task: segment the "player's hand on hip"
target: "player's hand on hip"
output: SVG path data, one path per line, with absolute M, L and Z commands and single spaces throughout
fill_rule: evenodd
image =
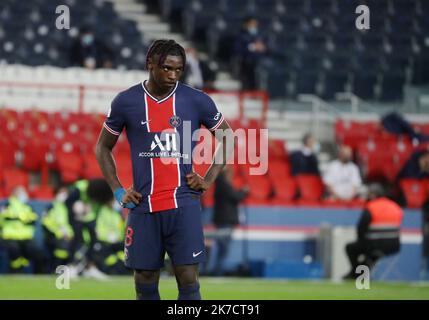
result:
M 138 192 L 134 190 L 131 187 L 127 189 L 122 188 L 118 189 L 114 192 L 115 197 L 117 200 L 121 205 L 123 207 L 131 209 L 135 207 L 140 203 L 142 199 L 142 195 Z
M 204 192 L 209 188 L 209 184 L 205 181 L 203 177 L 202 177 L 198 174 L 194 172 L 193 172 L 185 176 L 186 177 L 187 183 L 190 188 L 195 190 L 198 191 Z

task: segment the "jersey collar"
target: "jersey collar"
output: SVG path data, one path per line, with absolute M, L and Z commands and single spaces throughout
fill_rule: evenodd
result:
M 179 81 L 176 82 L 176 84 L 172 90 L 167 96 L 162 99 L 158 99 L 151 95 L 147 89 L 145 83 L 146 85 L 147 80 L 146 80 L 141 83 L 143 89 L 148 96 L 158 103 L 161 103 L 169 99 L 175 92 L 178 86 Z

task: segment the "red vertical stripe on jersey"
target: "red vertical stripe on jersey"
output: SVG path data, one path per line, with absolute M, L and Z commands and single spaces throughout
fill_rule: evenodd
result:
M 149 198 L 151 210 L 152 212 L 171 209 L 177 207 L 175 199 L 175 191 L 180 182 L 179 179 L 177 165 L 177 161 L 166 164 L 162 162 L 161 158 L 152 158 L 152 192 Z M 156 132 L 160 135 L 161 132 L 175 133 L 175 129 L 169 123 L 170 119 L 174 114 L 174 95 L 161 103 L 156 102 L 151 97 L 146 96 L 149 125 L 152 133 Z

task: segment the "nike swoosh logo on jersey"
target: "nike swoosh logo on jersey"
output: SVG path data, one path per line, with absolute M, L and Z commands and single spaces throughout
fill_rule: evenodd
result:
M 145 125 L 147 123 L 151 121 L 150 119 L 146 121 L 141 121 L 141 125 Z
M 198 256 L 203 252 L 201 251 L 200 251 L 196 253 L 194 251 L 193 254 L 193 258 L 197 257 Z

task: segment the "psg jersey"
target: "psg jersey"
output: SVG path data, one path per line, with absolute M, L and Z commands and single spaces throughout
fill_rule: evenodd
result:
M 186 175 L 192 172 L 192 153 L 197 141 L 191 139 L 193 133 L 203 125 L 212 132 L 223 122 L 223 117 L 210 97 L 205 93 L 178 82 L 169 95 L 162 99 L 155 98 L 148 91 L 145 83 L 141 83 L 119 93 L 113 100 L 104 126 L 111 134 L 118 135 L 125 129 L 131 152 L 134 190 L 142 194 L 142 200 L 136 209 L 140 212 L 154 212 L 176 208 L 193 203 L 199 198 L 200 193 L 188 187 L 186 183 Z

